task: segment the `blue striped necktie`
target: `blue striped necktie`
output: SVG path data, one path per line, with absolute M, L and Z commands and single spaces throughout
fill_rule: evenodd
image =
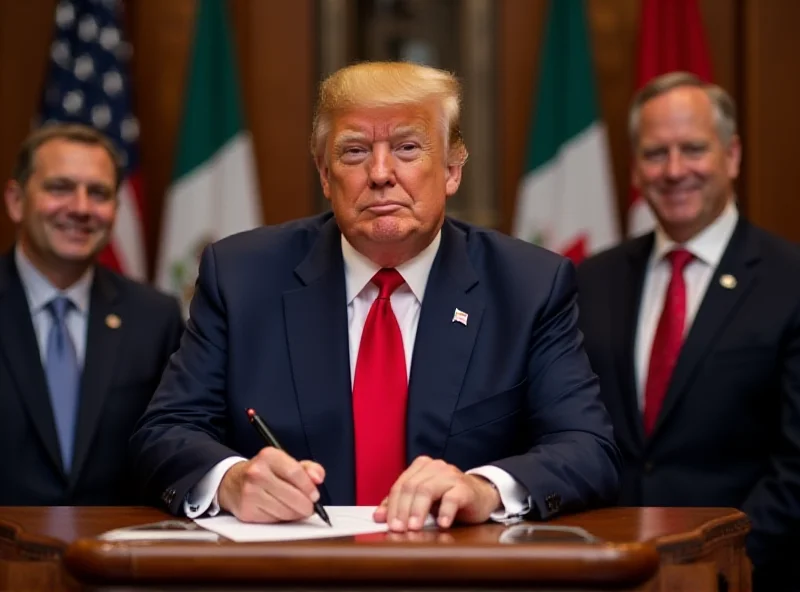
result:
M 46 376 L 49 389 L 51 406 L 53 411 L 62 457 L 64 472 L 69 473 L 72 461 L 80 382 L 80 371 L 75 346 L 66 326 L 66 317 L 73 304 L 67 297 L 59 296 L 48 303 L 47 308 L 52 317 L 52 326 L 48 336 L 46 355 Z

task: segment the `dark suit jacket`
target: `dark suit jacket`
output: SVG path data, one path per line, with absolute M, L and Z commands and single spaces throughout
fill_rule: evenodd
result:
M 45 376 L 27 301 L 12 253 L 0 257 L 0 505 L 111 505 L 132 503 L 137 500 L 128 465 L 128 438 L 154 392 L 170 354 L 177 348 L 184 323 L 177 301 L 150 288 L 124 278 L 104 268 L 97 267 L 91 289 L 86 352 L 82 380 L 73 469 L 67 477 L 64 473 Z M 118 329 L 107 327 L 106 317 L 115 313 L 122 321 Z
M 667 506 L 730 506 L 743 509 L 753 521 L 747 549 L 757 566 L 787 550 L 790 539 L 796 544 L 800 517 L 800 251 L 793 245 L 740 220 L 710 284 L 682 348 L 654 433 L 646 440 L 637 401 L 634 371 L 634 344 L 639 305 L 648 260 L 655 240 L 651 233 L 589 259 L 578 268 L 581 322 L 591 362 L 601 381 L 601 393 L 611 415 L 624 462 L 620 502 L 624 505 Z M 726 288 L 719 282 L 724 273 L 736 277 L 736 287 Z
M 407 461 L 423 454 L 442 459 L 466 470 L 490 462 L 508 471 L 532 493 L 534 516 L 547 517 L 561 510 L 575 510 L 611 500 L 617 495 L 618 457 L 607 413 L 600 402 L 597 382 L 584 353 L 578 328 L 573 266 L 567 259 L 509 237 L 447 220 L 425 292 L 412 361 L 407 408 Z M 277 227 L 259 229 L 222 240 L 204 250 L 186 334 L 131 442 L 138 476 L 147 488 L 177 514 L 188 491 L 219 461 L 234 454 L 255 455 L 264 445 L 246 418 L 245 409 L 252 406 L 262 414 L 291 456 L 316 460 L 327 469 L 321 492 L 323 504 L 354 504 L 354 452 L 345 278 L 339 230 L 330 213 Z M 452 320 L 456 307 L 469 315 L 466 326 Z

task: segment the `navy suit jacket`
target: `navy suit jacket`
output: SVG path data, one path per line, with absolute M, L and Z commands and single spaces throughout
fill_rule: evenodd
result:
M 182 315 L 176 300 L 100 267 L 96 268 L 90 295 L 86 348 L 72 471 L 64 474 L 47 384 L 27 299 L 15 265 L 13 252 L 0 257 L 0 505 L 127 505 L 139 501 L 128 468 L 128 440 L 137 421 L 145 409 L 160 379 L 168 358 L 177 348 L 183 327 Z M 118 328 L 108 327 L 106 320 L 113 313 L 122 321 Z
M 444 223 L 440 248 L 433 264 L 422 305 L 411 368 L 407 409 L 407 462 L 422 454 L 440 458 L 464 470 L 491 463 L 508 471 L 531 492 L 534 516 L 545 518 L 562 510 L 576 510 L 608 501 L 616 497 L 619 461 L 609 418 L 599 398 L 598 382 L 589 365 L 578 330 L 574 270 L 569 260 L 518 240 L 449 220 Z M 345 279 L 339 228 L 330 213 L 276 227 L 258 229 L 227 238 L 205 249 L 184 338 L 131 442 L 137 474 L 149 492 L 178 514 L 186 493 L 218 462 L 232 455 L 254 456 L 264 445 L 246 418 L 245 409 L 257 408 L 292 457 L 317 461 L 327 469 L 321 492 L 323 504 L 352 505 L 355 497 L 353 422 Z M 456 307 L 469 315 L 466 325 L 452 321 Z
M 593 368 L 600 377 L 602 395 L 611 415 L 624 461 L 620 503 L 624 505 L 667 506 L 728 506 L 743 509 L 751 519 L 753 529 L 748 540 L 748 551 L 755 565 L 762 565 L 800 548 L 800 386 L 800 249 L 740 219 L 713 277 L 682 348 L 653 435 L 645 439 L 634 376 L 634 345 L 640 298 L 655 235 L 651 233 L 589 259 L 578 268 L 581 323 Z M 727 273 L 736 279 L 735 287 L 725 287 L 719 279 Z

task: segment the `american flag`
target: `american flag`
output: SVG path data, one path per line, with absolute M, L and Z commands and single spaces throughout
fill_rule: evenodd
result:
M 78 122 L 90 125 L 104 133 L 116 143 L 126 167 L 125 178 L 119 190 L 119 209 L 110 244 L 101 255 L 102 263 L 134 279 L 145 280 L 147 276 L 143 226 L 143 199 L 138 150 L 139 124 L 132 111 L 130 79 L 128 69 L 131 47 L 124 39 L 121 25 L 123 4 L 120 0 L 59 0 L 55 15 L 55 31 L 50 52 L 49 71 L 44 91 L 40 116 L 43 123 L 50 121 Z

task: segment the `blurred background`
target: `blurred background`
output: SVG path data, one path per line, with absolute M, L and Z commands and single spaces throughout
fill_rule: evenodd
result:
M 219 0 L 228 12 L 245 125 L 252 135 L 262 222 L 272 224 L 316 213 L 325 208 L 307 146 L 318 80 L 341 66 L 363 59 L 409 59 L 452 70 L 463 80 L 465 93 L 464 132 L 471 154 L 462 190 L 449 206 L 453 215 L 509 233 L 512 229 L 518 190 L 523 175 L 535 108 L 548 11 L 547 0 Z M 795 34 L 800 18 L 800 3 L 795 0 L 696 0 L 715 82 L 727 89 L 737 101 L 744 148 L 743 172 L 738 189 L 741 210 L 754 222 L 789 239 L 800 241 L 800 168 L 795 145 L 800 139 L 798 100 L 800 93 L 800 35 Z M 173 179 L 199 0 L 126 0 L 121 28 L 128 43 L 132 109 L 138 119 L 138 166 L 144 187 L 141 218 L 148 277 L 152 278 L 161 241 L 165 198 Z M 610 158 L 613 216 L 621 237 L 627 230 L 630 150 L 626 126 L 628 104 L 637 86 L 643 0 L 587 0 L 584 5 L 599 117 L 606 125 Z M 0 0 L 0 172 L 5 180 L 10 172 L 16 150 L 40 111 L 53 49 L 57 0 Z M 0 247 L 6 250 L 13 243 L 13 230 L 3 210 L 0 220 Z

